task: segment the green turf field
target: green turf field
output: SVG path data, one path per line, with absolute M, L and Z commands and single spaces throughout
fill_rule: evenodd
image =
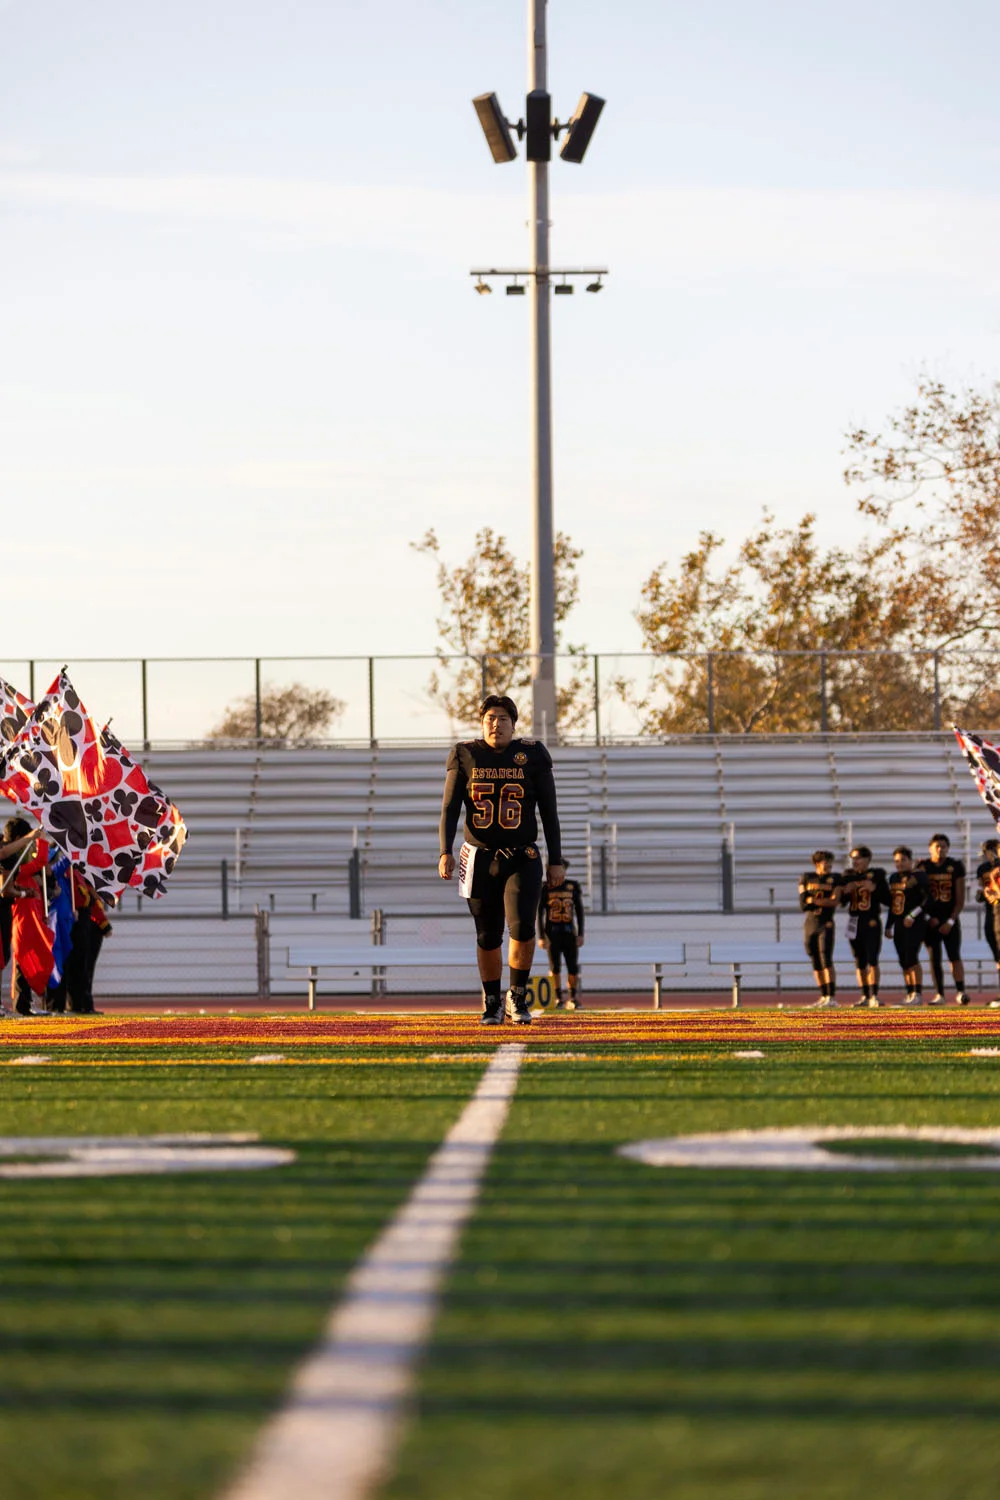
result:
M 615 1146 L 644 1137 L 773 1125 L 1000 1125 L 1000 1058 L 962 1056 L 962 1043 L 865 1040 L 766 1047 L 763 1060 L 734 1059 L 729 1046 L 573 1048 L 583 1056 L 528 1058 L 420 1376 L 418 1401 L 385 1500 L 661 1500 L 776 1500 L 898 1494 L 918 1500 L 993 1500 L 1000 1471 L 1000 1173 L 938 1169 L 887 1174 L 823 1173 L 651 1168 L 615 1155 Z M 114 1050 L 64 1050 L 59 1065 L 3 1069 L 0 1135 L 252 1130 L 299 1153 L 293 1166 L 238 1174 L 0 1183 L 3 1276 L 0 1280 L 0 1495 L 5 1500 L 184 1500 L 217 1495 L 321 1326 L 347 1271 L 404 1197 L 478 1082 L 483 1060 L 435 1061 L 404 1047 L 381 1059 L 371 1048 L 343 1050 L 344 1060 L 268 1067 L 162 1048 L 119 1067 Z

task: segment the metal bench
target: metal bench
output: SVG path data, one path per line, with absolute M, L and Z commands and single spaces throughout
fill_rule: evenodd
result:
M 710 965 L 726 966 L 730 969 L 732 980 L 732 1006 L 737 1009 L 741 1001 L 743 972 L 745 968 L 771 968 L 775 970 L 780 991 L 782 966 L 794 965 L 805 968 L 811 973 L 811 964 L 802 944 L 797 945 L 790 942 L 752 943 L 729 942 L 710 944 L 708 961 Z M 963 944 L 963 956 L 967 973 L 976 965 L 979 989 L 983 987 L 983 963 L 993 966 L 993 957 L 984 941 L 973 936 Z M 881 960 L 883 967 L 888 959 L 896 964 L 896 954 L 891 938 L 884 939 Z M 852 954 L 848 950 L 835 952 L 835 962 L 845 961 L 853 965 Z M 921 954 L 922 961 L 926 963 L 926 951 Z
M 730 968 L 732 980 L 732 1008 L 739 1008 L 742 991 L 743 969 L 753 967 L 773 968 L 777 974 L 779 989 L 782 965 L 795 965 L 806 968 L 811 974 L 811 964 L 802 944 L 772 942 L 768 943 L 755 943 L 751 941 L 742 943 L 734 942 L 714 943 L 709 945 L 708 965 L 721 965 Z
M 318 977 L 320 969 L 346 969 L 359 973 L 366 969 L 373 977 L 382 977 L 389 968 L 465 968 L 477 976 L 474 943 L 460 950 L 452 948 L 410 947 L 399 945 L 324 945 L 303 943 L 290 945 L 287 952 L 287 969 L 306 969 L 308 976 L 308 1010 L 315 1010 Z M 664 967 L 684 967 L 686 960 L 684 943 L 666 941 L 661 943 L 610 947 L 585 947 L 581 956 L 589 967 L 615 967 L 634 966 L 651 967 L 653 975 L 653 1009 L 661 1007 L 663 972 Z M 535 962 L 545 961 L 545 954 L 538 949 Z

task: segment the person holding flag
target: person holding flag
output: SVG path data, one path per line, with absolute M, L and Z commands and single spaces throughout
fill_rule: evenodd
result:
M 9 834 L 9 824 L 0 836 L 0 976 L 10 961 L 12 949 L 13 888 L 16 868 L 41 831 L 38 827 L 22 837 Z
M 46 922 L 44 883 L 49 854 L 49 842 L 39 837 L 34 849 L 22 858 L 13 873 L 14 883 L 10 889 L 13 899 L 11 948 L 13 960 L 11 994 L 16 1013 L 23 1016 L 34 1014 L 33 996 L 42 997 L 45 993 L 53 967 L 51 935 Z M 30 824 L 24 818 L 12 818 L 5 825 L 4 838 L 5 846 L 34 836 Z
M 93 999 L 93 977 L 103 941 L 112 932 L 112 925 L 107 916 L 104 905 L 89 882 L 74 868 L 73 875 L 73 888 L 76 916 L 72 931 L 72 941 L 66 967 L 66 988 L 70 1008 L 75 1014 L 96 1015 Z

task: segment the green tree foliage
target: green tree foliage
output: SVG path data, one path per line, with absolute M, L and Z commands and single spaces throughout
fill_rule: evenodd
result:
M 300 682 L 284 686 L 266 684 L 262 687 L 260 709 L 260 733 L 258 737 L 256 699 L 254 694 L 247 695 L 228 706 L 221 721 L 208 734 L 209 739 L 261 740 L 277 744 L 319 739 L 330 729 L 345 707 L 343 702 L 324 690 L 311 688 Z
M 416 552 L 434 559 L 441 614 L 437 618 L 439 668 L 432 675 L 427 686 L 431 698 L 445 709 L 456 731 L 478 726 L 478 712 L 484 693 L 499 692 L 521 698 L 522 724 L 527 725 L 530 707 L 525 694 L 531 683 L 530 642 L 530 567 L 516 559 L 505 537 L 486 527 L 477 533 L 471 555 L 457 566 L 443 560 L 440 541 L 432 528 L 413 547 Z M 562 644 L 562 626 L 580 597 L 577 565 L 583 553 L 561 532 L 555 542 L 557 652 L 572 656 L 583 655 L 584 647 Z M 567 732 L 585 721 L 591 708 L 589 680 L 582 668 L 557 689 L 559 728 Z
M 808 514 L 794 527 L 780 528 L 766 511 L 758 527 L 744 540 L 731 564 L 722 560 L 723 539 L 706 531 L 672 576 L 663 564 L 646 579 L 637 616 L 646 649 L 659 656 L 689 653 L 665 663 L 643 696 L 621 684 L 640 712 L 645 731 L 663 733 L 734 732 L 811 731 L 820 726 L 823 696 L 830 729 L 906 728 L 927 695 L 921 663 L 904 656 L 856 657 L 842 654 L 897 648 L 906 637 L 911 615 L 892 540 L 883 539 L 854 553 L 839 548 L 823 549 L 816 540 L 814 515 Z M 814 653 L 827 653 L 824 664 Z
M 944 716 L 987 725 L 1000 717 L 998 630 L 1000 623 L 1000 384 L 952 392 L 939 381 L 925 377 L 918 382 L 915 402 L 890 418 L 885 432 L 853 431 L 848 436 L 847 483 L 865 488 L 858 507 L 893 549 L 912 601 L 914 642 L 940 653 Z
M 847 484 L 864 488 L 857 507 L 870 524 L 868 537 L 852 551 L 818 545 L 813 514 L 791 527 L 778 528 L 768 513 L 726 564 L 722 537 L 706 531 L 672 574 L 663 563 L 645 580 L 637 613 L 645 647 L 658 661 L 646 691 L 620 681 L 618 690 L 638 709 L 647 732 L 730 732 L 839 730 L 927 729 L 933 724 L 936 693 L 941 716 L 987 727 L 1000 716 L 1000 650 L 1000 384 L 953 393 L 937 380 L 921 379 L 913 403 L 889 419 L 884 433 L 858 429 L 848 434 Z

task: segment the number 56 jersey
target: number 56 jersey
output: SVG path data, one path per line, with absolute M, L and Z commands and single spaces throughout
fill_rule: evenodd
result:
M 448 759 L 440 825 L 440 852 L 450 854 L 463 805 L 467 843 L 490 850 L 515 849 L 536 844 L 539 816 L 544 830 L 550 864 L 561 864 L 561 844 L 551 757 L 543 744 L 533 740 L 515 739 L 502 750 L 494 750 L 481 739 L 456 744 Z

